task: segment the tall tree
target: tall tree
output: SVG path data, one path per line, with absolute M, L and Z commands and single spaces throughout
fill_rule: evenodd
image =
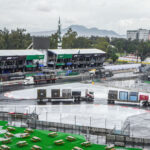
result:
M 85 37 L 77 37 L 74 41 L 73 49 L 74 48 L 91 48 L 92 47 L 90 39 Z
M 56 49 L 57 47 L 58 37 L 58 33 L 55 33 L 51 35 L 50 38 L 50 48 L 52 49 Z
M 32 39 L 30 35 L 31 34 L 26 33 L 26 30 L 24 29 L 11 30 L 11 32 L 9 32 L 5 27 L 3 31 L 2 29 L 0 32 L 0 49 L 23 49 L 27 48 L 32 41 Z
M 96 39 L 96 43 L 94 44 L 93 45 L 94 48 L 97 48 L 102 50 L 107 51 L 107 48 L 109 44 L 106 38 L 102 37 L 100 37 Z
M 73 48 L 74 46 L 75 41 L 77 36 L 77 32 L 71 30 L 73 29 L 69 28 L 67 32 L 63 37 L 62 44 L 62 48 Z

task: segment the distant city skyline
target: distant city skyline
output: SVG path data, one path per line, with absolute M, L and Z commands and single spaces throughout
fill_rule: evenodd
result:
M 112 30 L 120 34 L 126 34 L 126 30 L 136 30 L 140 28 L 146 29 L 150 29 L 150 11 L 149 7 L 150 5 L 150 1 L 148 0 L 107 0 L 73 0 L 75 1 L 69 0 L 23 0 L 25 1 L 17 0 L 0 0 L 0 17 L 1 21 L 0 25 L 0 29 L 3 29 L 5 27 L 9 29 L 24 28 L 29 32 L 48 31 L 57 29 L 57 25 L 59 16 L 61 17 L 62 27 L 63 29 L 71 25 L 81 25 L 85 26 L 89 28 L 94 27 L 101 29 Z

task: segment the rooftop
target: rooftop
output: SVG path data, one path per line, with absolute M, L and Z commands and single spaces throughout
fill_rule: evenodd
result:
M 18 50 L 0 50 L 0 56 L 21 56 L 34 55 L 43 55 L 43 53 L 37 50 L 25 49 L 24 50 L 20 49 Z
M 105 54 L 105 52 L 101 50 L 97 49 L 49 49 L 48 51 L 52 52 L 53 53 L 58 55 L 59 54 Z

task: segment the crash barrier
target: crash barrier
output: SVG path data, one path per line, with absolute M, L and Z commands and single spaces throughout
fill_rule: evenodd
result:
M 0 112 L 0 120 L 7 121 L 18 121 L 25 122 L 29 119 L 38 119 L 38 115 L 36 114 L 32 114 L 20 113 L 10 112 L 12 113 L 6 112 Z
M 117 70 L 123 70 L 132 69 L 136 69 L 140 67 L 142 65 L 140 64 L 124 64 L 122 65 L 114 65 L 104 66 L 105 69 L 109 69 L 114 71 Z
M 146 145 L 150 145 L 150 139 L 139 138 L 126 136 L 122 135 L 117 135 L 107 134 L 106 137 L 106 143 L 112 143 L 117 146 L 121 146 L 116 144 L 130 145 L 134 145 L 132 146 L 139 145 L 140 145 L 144 147 Z
M 70 130 L 79 130 L 83 132 L 87 132 L 87 131 L 92 134 L 101 135 L 109 134 L 113 132 L 113 130 L 104 128 L 98 128 L 94 127 L 84 126 L 69 124 L 60 123 L 54 122 L 40 121 L 36 120 L 36 121 L 29 120 L 27 123 L 29 127 L 34 128 L 39 128 L 43 129 L 56 128 Z
M 6 86 L 0 85 L 0 93 L 7 92 L 8 91 L 12 91 L 12 89 L 17 90 L 25 88 L 24 87 L 24 85 L 23 84 L 20 84 L 16 85 L 12 85 Z
M 116 145 L 117 146 L 121 146 L 131 145 L 133 146 L 138 145 L 144 147 L 146 145 L 150 145 L 150 139 L 139 138 L 135 137 L 130 137 L 129 135 L 115 134 L 112 129 L 100 128 L 92 127 L 88 126 L 84 126 L 68 124 L 52 122 L 40 121 L 34 121 L 30 120 L 29 122 L 28 120 L 28 127 L 33 128 L 44 129 L 48 130 L 55 129 L 57 131 L 59 130 L 57 129 L 62 129 L 61 131 L 65 132 L 67 130 L 68 133 L 68 130 L 72 131 L 72 134 L 74 130 L 79 132 L 74 132 L 77 133 L 84 133 L 93 135 L 102 136 L 106 136 L 106 143 L 111 143 Z

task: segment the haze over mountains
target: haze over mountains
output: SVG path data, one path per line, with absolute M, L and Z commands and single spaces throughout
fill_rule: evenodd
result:
M 104 30 L 93 27 L 94 28 L 88 28 L 84 26 L 80 25 L 72 25 L 66 28 L 62 29 L 62 35 L 64 35 L 70 27 L 74 32 L 75 30 L 78 34 L 78 36 L 82 36 L 89 37 L 93 35 L 94 36 L 106 37 L 104 36 L 112 37 L 116 37 L 120 38 L 124 36 L 120 35 L 114 31 L 110 30 Z M 55 30 L 51 30 L 53 31 L 49 31 L 33 32 L 30 34 L 33 36 L 50 36 L 52 34 L 58 32 Z

